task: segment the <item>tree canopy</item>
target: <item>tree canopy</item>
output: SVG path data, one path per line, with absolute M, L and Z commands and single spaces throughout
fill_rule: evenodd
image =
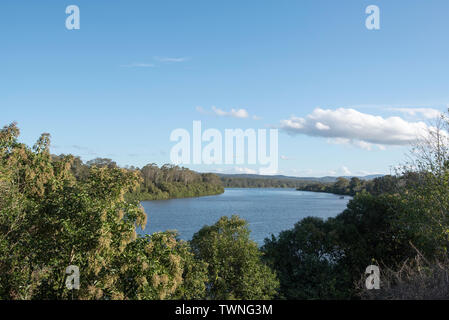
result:
M 138 201 L 124 198 L 127 193 L 139 188 L 142 179 L 138 171 L 119 168 L 111 165 L 98 166 L 94 165 L 77 177 L 72 165 L 78 161 L 72 156 L 52 157 L 49 152 L 50 136 L 44 133 L 32 149 L 18 142 L 19 130 L 14 123 L 0 130 L 0 299 L 130 299 L 197 298 L 204 294 L 205 264 L 194 259 L 187 244 L 176 239 L 175 234 L 161 233 L 138 239 L 135 231 L 136 225 L 145 226 L 146 216 Z M 80 289 L 71 292 L 65 287 L 66 267 L 76 265 L 80 271 Z
M 207 296 L 212 299 L 268 299 L 274 296 L 279 285 L 275 274 L 262 262 L 261 258 L 262 254 L 258 249 L 257 244 L 249 238 L 249 231 L 247 222 L 234 215 L 230 218 L 226 217 L 222 217 L 218 222 L 211 226 L 205 226 L 192 237 L 191 245 L 194 253 L 197 258 L 204 261 L 208 264 L 208 271 Z

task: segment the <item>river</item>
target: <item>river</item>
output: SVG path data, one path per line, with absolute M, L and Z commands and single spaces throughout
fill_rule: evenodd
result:
M 345 209 L 350 197 L 341 198 L 334 194 L 299 191 L 292 189 L 266 188 L 227 188 L 223 194 L 203 197 L 152 201 L 143 201 L 142 204 L 148 217 L 148 222 L 145 230 L 139 230 L 141 234 L 145 234 L 168 230 L 177 230 L 181 239 L 190 240 L 193 234 L 205 225 L 212 225 L 222 216 L 229 216 L 236 214 L 248 221 L 251 232 L 251 238 L 261 246 L 264 239 L 272 234 L 278 235 L 280 231 L 291 229 L 295 223 L 306 217 L 311 216 L 325 218 L 334 217 Z

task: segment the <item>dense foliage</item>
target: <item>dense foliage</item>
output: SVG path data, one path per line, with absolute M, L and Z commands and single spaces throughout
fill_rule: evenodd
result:
M 401 184 L 407 180 L 403 177 L 389 175 L 367 180 L 356 177 L 353 177 L 349 179 L 342 177 L 337 178 L 337 181 L 330 183 L 325 183 L 315 182 L 303 184 L 296 189 L 302 191 L 322 192 L 343 195 L 355 196 L 359 192 L 364 190 L 374 195 L 379 195 L 383 193 L 389 193 L 396 192 L 401 186 Z
M 136 200 L 162 200 L 176 198 L 195 197 L 219 194 L 223 193 L 224 189 L 218 176 L 211 173 L 198 173 L 183 167 L 167 164 L 160 167 L 153 163 L 147 165 L 140 169 L 132 166 L 125 168 L 131 171 L 136 171 L 142 177 L 139 187 L 132 190 L 127 196 Z M 71 170 L 74 176 L 78 179 L 84 179 L 88 174 L 91 167 L 103 168 L 118 168 L 117 163 L 110 159 L 106 158 L 98 158 L 88 161 L 84 164 L 79 157 L 74 157 L 71 166 Z M 60 159 L 65 156 L 51 156 L 55 159 Z
M 266 178 L 264 177 L 260 178 L 250 177 L 245 177 L 221 176 L 221 180 L 224 187 L 229 188 L 299 188 L 310 184 L 310 181 L 302 180 L 298 179 L 276 178 Z
M 134 168 L 121 169 L 109 159 L 98 159 L 85 165 L 79 159 L 72 156 L 52 156 L 49 151 L 50 139 L 49 134 L 43 134 L 32 149 L 18 142 L 19 130 L 14 124 L 0 130 L 0 299 L 201 299 L 230 298 L 241 299 L 272 298 L 276 292 L 277 282 L 275 275 L 261 261 L 261 255 L 255 243 L 248 239 L 249 232 L 245 222 L 235 217 L 229 220 L 223 218 L 214 226 L 203 229 L 195 236 L 192 250 L 189 243 L 178 240 L 175 232 L 162 232 L 142 237 L 137 236 L 135 229 L 146 224 L 146 216 L 138 200 L 126 196 L 151 183 L 169 183 L 173 181 L 187 185 L 198 183 L 218 184 L 216 176 L 208 174 L 200 175 L 188 170 L 166 166 L 161 169 L 152 166 L 141 171 Z M 69 291 L 66 285 L 66 268 L 70 266 L 78 266 L 80 273 L 80 289 Z M 219 230 L 219 234 L 214 234 L 213 230 Z
M 209 265 L 208 272 L 209 281 L 207 285 L 208 298 L 217 299 L 268 299 L 274 296 L 279 285 L 275 275 L 261 260 L 262 255 L 255 242 L 249 239 L 249 231 L 247 222 L 241 219 L 237 216 L 232 216 L 231 218 L 223 217 L 215 224 L 211 226 L 206 226 L 194 235 L 191 243 L 193 251 L 198 258 L 205 261 Z
M 0 130 L 0 299 L 149 299 L 176 298 L 199 298 L 205 296 L 206 264 L 194 258 L 187 243 L 180 241 L 171 233 L 159 233 L 143 238 L 137 238 L 135 230 L 137 225 L 145 226 L 146 216 L 138 201 L 125 200 L 125 194 L 139 187 L 141 180 L 139 171 L 122 169 L 112 166 L 90 167 L 77 177 L 73 173 L 74 158 L 70 156 L 52 157 L 49 152 L 49 134 L 43 134 L 32 149 L 17 141 L 19 130 L 14 124 Z M 66 268 L 71 265 L 78 266 L 80 271 L 80 289 L 69 292 L 65 285 Z
M 140 169 L 143 181 L 137 193 L 137 197 L 141 200 L 159 200 L 173 198 L 195 197 L 209 195 L 220 194 L 225 191 L 218 176 L 210 173 L 198 173 L 185 168 L 166 164 L 160 168 L 154 164 L 149 164 Z
M 325 221 L 319 218 L 307 218 L 297 223 L 293 229 L 281 232 L 279 236 L 266 239 L 262 249 L 265 253 L 265 258 L 270 266 L 277 271 L 281 282 L 281 292 L 283 297 L 291 299 L 338 299 L 355 297 L 356 291 L 354 284 L 362 276 L 367 265 L 380 263 L 390 265 L 413 254 L 407 242 L 411 239 L 396 226 L 397 212 L 403 211 L 401 199 L 393 195 L 374 196 L 363 192 L 350 201 L 346 210 L 335 218 L 331 218 Z

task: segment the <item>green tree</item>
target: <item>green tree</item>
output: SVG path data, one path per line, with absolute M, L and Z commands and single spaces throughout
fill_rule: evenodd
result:
M 339 249 L 335 231 L 330 223 L 318 218 L 308 217 L 295 224 L 294 229 L 281 232 L 277 237 L 273 236 L 269 239 L 265 239 L 265 243 L 262 249 L 264 253 L 264 260 L 277 272 L 280 282 L 280 298 L 289 299 L 338 299 L 350 297 L 350 285 L 348 288 L 349 276 L 340 269 L 338 264 L 344 252 Z
M 120 268 L 119 287 L 123 297 L 130 299 L 202 299 L 205 295 L 205 284 L 207 279 L 206 264 L 200 260 L 195 260 L 187 243 L 176 239 L 176 233 L 170 232 L 161 232 L 139 238 L 129 244 L 123 253 L 116 262 L 118 268 Z
M 264 258 L 267 262 L 278 274 L 281 286 L 280 296 L 289 299 L 331 299 L 352 298 L 356 297 L 357 292 L 355 284 L 364 273 L 366 267 L 371 264 L 393 267 L 407 258 L 414 256 L 414 252 L 408 242 L 413 240 L 413 235 L 400 227 L 397 222 L 406 206 L 404 201 L 397 195 L 383 194 L 379 196 L 374 196 L 362 191 L 356 195 L 348 204 L 347 209 L 337 216 L 324 221 L 313 217 L 306 218 L 297 223 L 293 229 L 281 232 L 279 236 L 266 239 L 262 249 L 265 254 Z
M 402 176 L 407 177 L 407 190 L 402 195 L 404 200 L 407 204 L 407 210 L 403 212 L 400 222 L 401 226 L 418 236 L 414 244 L 429 258 L 436 255 L 446 255 L 449 247 L 449 128 L 449 120 L 448 115 L 443 115 L 415 145 L 411 155 L 412 161 L 403 168 Z
M 19 129 L 13 124 L 0 130 L 0 299 L 132 299 L 199 298 L 204 296 L 206 273 L 205 264 L 194 259 L 186 242 L 178 241 L 173 233 L 160 233 L 138 239 L 135 229 L 146 224 L 146 216 L 138 201 L 125 199 L 125 194 L 137 188 L 141 182 L 140 172 L 133 170 L 127 170 L 110 165 L 83 167 L 83 175 L 76 176 L 73 156 L 52 157 L 49 152 L 50 136 L 44 133 L 32 149 L 18 142 Z M 71 292 L 65 287 L 66 269 L 70 265 L 77 265 L 80 271 L 80 289 Z
M 206 226 L 194 235 L 191 244 L 194 253 L 197 258 L 206 262 L 208 267 L 207 297 L 213 299 L 268 299 L 274 296 L 279 285 L 278 281 L 275 275 L 261 260 L 261 253 L 258 248 L 256 243 L 249 239 L 249 231 L 247 222 L 241 219 L 237 216 L 232 216 L 231 218 L 223 217 L 215 224 L 211 226 Z
M 352 177 L 350 180 L 349 185 L 349 194 L 353 196 L 359 192 L 360 192 L 365 188 L 365 184 L 364 181 L 356 177 Z
M 382 264 L 383 266 L 394 267 L 399 263 L 408 258 L 414 256 L 414 253 L 408 242 L 413 241 L 414 234 L 409 232 L 398 225 L 399 220 L 402 214 L 407 208 L 406 204 L 399 194 L 383 194 L 375 196 L 363 191 L 355 196 L 348 204 L 346 209 L 340 214 L 334 218 L 328 221 L 334 225 L 338 246 L 344 253 L 339 262 L 342 268 L 353 275 L 352 282 L 356 280 L 364 271 L 369 264 Z

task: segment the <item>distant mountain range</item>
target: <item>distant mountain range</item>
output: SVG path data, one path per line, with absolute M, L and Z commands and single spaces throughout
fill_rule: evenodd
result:
M 256 179 L 279 180 L 302 181 L 306 181 L 326 183 L 331 183 L 336 181 L 338 177 L 333 176 L 317 177 L 297 177 L 281 175 L 269 175 L 247 174 L 231 174 L 215 173 L 217 176 L 225 178 L 237 178 Z M 362 180 L 371 180 L 380 177 L 385 176 L 381 174 L 373 174 L 375 175 L 357 176 L 340 176 L 347 179 L 351 179 L 352 177 L 356 177 Z

